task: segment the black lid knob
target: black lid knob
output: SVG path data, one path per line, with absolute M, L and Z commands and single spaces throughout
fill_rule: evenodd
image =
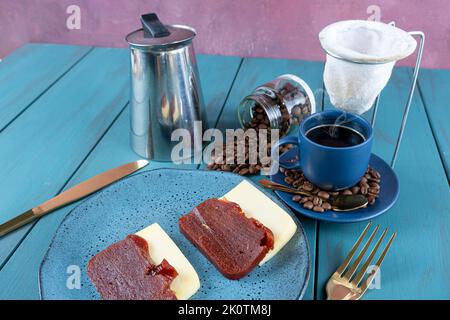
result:
M 154 13 L 150 13 L 142 15 L 141 16 L 141 21 L 144 32 L 144 36 L 146 37 L 150 37 L 155 38 L 164 37 L 170 35 L 169 31 L 159 19 L 157 15 Z

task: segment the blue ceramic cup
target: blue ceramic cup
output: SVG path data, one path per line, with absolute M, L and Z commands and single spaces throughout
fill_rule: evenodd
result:
M 280 161 L 280 166 L 287 169 L 298 169 L 302 170 L 305 176 L 309 181 L 323 189 L 328 190 L 338 190 L 347 188 L 355 185 L 365 173 L 368 167 L 371 153 L 373 134 L 371 125 L 362 117 L 352 114 L 334 110 L 331 110 L 313 114 L 303 120 L 299 127 L 298 136 L 290 136 L 284 137 L 277 142 L 273 148 L 274 149 L 286 144 L 298 145 L 298 158 L 294 160 L 296 162 L 282 163 Z M 313 129 L 322 128 L 330 128 L 330 125 L 335 125 L 352 130 L 354 134 L 359 134 L 360 143 L 348 146 L 332 146 L 321 144 L 312 140 L 307 136 Z

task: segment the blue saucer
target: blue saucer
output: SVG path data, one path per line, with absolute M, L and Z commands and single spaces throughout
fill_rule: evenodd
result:
M 382 214 L 391 208 L 397 200 L 399 193 L 399 185 L 397 177 L 392 168 L 382 159 L 376 155 L 372 154 L 370 161 L 370 165 L 381 174 L 380 193 L 379 197 L 374 205 L 370 206 L 350 212 L 339 212 L 330 210 L 323 213 L 319 213 L 306 209 L 300 204 L 292 200 L 292 194 L 279 191 L 274 191 L 281 199 L 285 203 L 296 212 L 314 219 L 332 222 L 343 223 L 357 222 L 371 219 Z M 281 155 L 280 160 L 281 163 L 291 161 L 296 155 L 296 147 Z M 279 171 L 274 175 L 270 177 L 272 181 L 282 184 L 287 185 L 284 181 L 285 175 Z

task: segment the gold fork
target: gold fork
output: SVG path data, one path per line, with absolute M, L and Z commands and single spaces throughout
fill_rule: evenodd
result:
M 396 232 L 393 233 L 383 251 L 375 264 L 375 267 L 362 284 L 361 283 L 368 267 L 373 259 L 387 233 L 388 229 L 385 229 L 358 273 L 354 278 L 353 276 L 356 271 L 375 236 L 379 228 L 379 224 L 374 230 L 358 256 L 350 267 L 348 268 L 349 265 L 358 248 L 361 244 L 371 225 L 371 222 L 369 222 L 343 262 L 333 274 L 326 284 L 327 300 L 358 300 L 363 296 L 379 269 L 396 235 Z

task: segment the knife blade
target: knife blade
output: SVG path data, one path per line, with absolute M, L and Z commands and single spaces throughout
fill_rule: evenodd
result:
M 74 186 L 45 202 L 0 225 L 0 238 L 7 234 L 32 221 L 41 217 L 46 214 L 51 212 L 61 207 L 83 198 L 138 170 L 146 166 L 149 162 L 146 160 L 137 160 L 106 171 Z

